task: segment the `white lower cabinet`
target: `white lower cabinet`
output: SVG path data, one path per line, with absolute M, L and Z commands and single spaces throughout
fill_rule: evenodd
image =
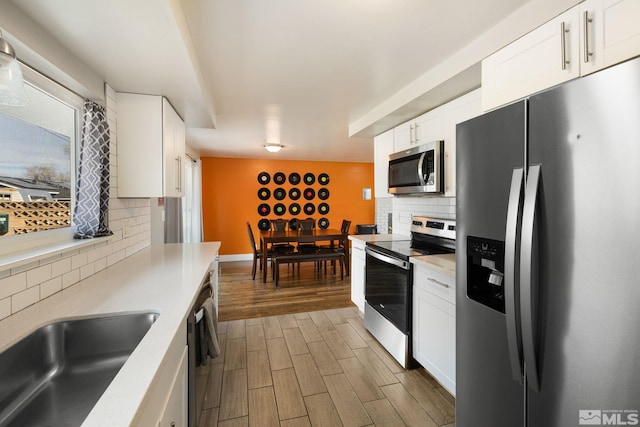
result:
M 361 312 L 364 312 L 365 293 L 364 295 L 365 287 L 365 265 L 366 261 L 365 254 L 365 242 L 358 240 L 352 240 L 351 267 L 351 299 L 358 307 Z
M 187 356 L 189 347 L 185 346 L 173 380 L 172 387 L 169 395 L 162 411 L 162 416 L 157 425 L 159 427 L 187 427 L 188 421 L 188 358 Z
M 446 389 L 455 397 L 456 368 L 456 337 L 455 296 L 455 278 L 442 273 L 425 265 L 416 263 L 414 267 L 413 308 L 413 357 Z

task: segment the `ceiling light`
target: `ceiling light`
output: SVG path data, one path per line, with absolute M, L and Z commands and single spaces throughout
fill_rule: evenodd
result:
M 283 145 L 279 144 L 265 144 L 264 146 L 265 150 L 266 150 L 272 153 L 278 152 L 280 149 L 284 147 Z
M 19 106 L 24 106 L 28 105 L 28 99 L 25 92 L 23 81 L 22 73 L 20 65 L 16 59 L 16 55 L 14 49 L 6 40 L 2 38 L 2 34 L 0 30 L 0 105 Z

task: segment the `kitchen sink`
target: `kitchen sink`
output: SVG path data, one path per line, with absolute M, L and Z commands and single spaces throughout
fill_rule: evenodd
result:
M 160 314 L 149 312 L 132 314 L 121 314 L 61 321 L 43 326 L 0 353 L 0 426 L 80 426 L 125 362 Z

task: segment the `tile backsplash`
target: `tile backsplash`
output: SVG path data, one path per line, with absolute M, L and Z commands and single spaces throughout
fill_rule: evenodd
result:
M 388 217 L 391 213 L 392 221 L 393 233 L 403 235 L 410 236 L 411 215 L 423 215 L 438 218 L 455 219 L 456 215 L 456 199 L 444 197 L 402 197 L 376 198 L 376 221 L 379 233 L 386 233 L 388 228 Z
M 150 210 L 149 199 L 117 199 L 117 180 L 116 95 L 114 90 L 106 84 L 105 89 L 106 107 L 110 130 L 110 160 L 111 178 L 109 224 L 114 235 L 107 240 L 96 239 L 95 243 L 84 248 L 67 251 L 51 257 L 6 270 L 0 270 L 0 319 L 7 317 L 76 283 L 133 254 L 150 245 Z M 122 224 L 125 220 L 127 224 L 127 236 L 123 238 Z

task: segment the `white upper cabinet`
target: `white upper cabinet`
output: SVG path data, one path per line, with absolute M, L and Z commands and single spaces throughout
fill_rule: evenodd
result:
M 374 138 L 374 182 L 375 198 L 392 197 L 392 194 L 388 193 L 388 156 L 394 152 L 394 129 L 390 129 L 384 133 L 379 135 Z
M 123 93 L 117 93 L 117 141 L 118 177 L 118 197 L 183 197 L 183 166 L 185 154 L 185 128 L 184 123 L 166 99 L 160 96 Z
M 529 33 L 482 61 L 482 110 L 486 111 L 500 106 L 577 77 L 588 74 L 636 56 L 640 54 L 640 0 L 587 0 Z
M 581 75 L 586 75 L 636 56 L 640 54 L 640 0 L 587 0 L 580 4 L 582 34 L 580 59 L 581 63 Z
M 444 157 L 445 187 L 445 197 L 455 197 L 456 193 L 456 128 L 457 124 L 478 116 L 482 113 L 481 106 L 481 89 L 476 89 L 446 104 L 445 119 L 446 128 Z
M 394 153 L 411 148 L 415 146 L 434 141 L 444 139 L 446 131 L 446 127 L 444 122 L 445 114 L 443 107 L 438 107 L 416 118 L 397 126 L 394 130 Z
M 484 111 L 497 107 L 536 92 L 579 76 L 579 31 L 580 14 L 578 9 L 571 9 L 514 42 L 482 61 L 482 107 Z

